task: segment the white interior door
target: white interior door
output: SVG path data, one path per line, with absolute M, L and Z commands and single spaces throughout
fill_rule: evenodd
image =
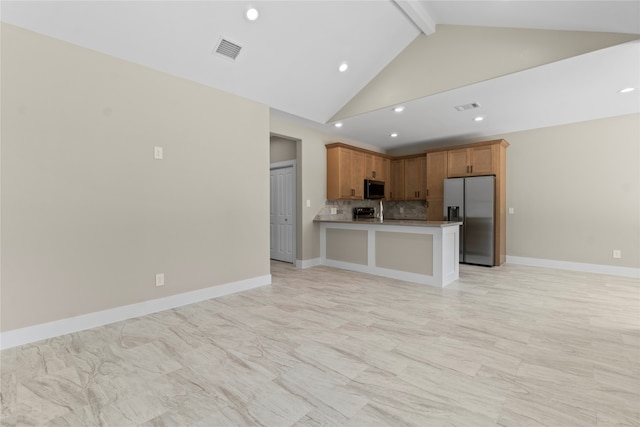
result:
M 271 169 L 270 174 L 270 232 L 271 240 L 270 255 L 272 259 L 293 263 L 295 259 L 294 248 L 295 244 L 295 176 L 293 165 L 284 167 Z

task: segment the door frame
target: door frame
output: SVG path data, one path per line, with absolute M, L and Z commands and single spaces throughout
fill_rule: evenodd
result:
M 292 247 L 293 259 L 292 263 L 294 266 L 297 265 L 297 237 L 298 233 L 297 224 L 297 177 L 297 160 L 288 160 L 285 161 L 270 163 L 270 171 L 278 169 L 292 168 L 293 177 L 292 194 L 291 193 L 294 208 L 293 221 L 293 231 L 294 229 Z M 270 204 L 271 202 L 271 191 L 270 193 Z

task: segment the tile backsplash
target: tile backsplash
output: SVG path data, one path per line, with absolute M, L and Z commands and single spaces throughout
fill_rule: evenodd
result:
M 372 207 L 376 208 L 376 215 L 380 204 L 378 200 L 360 200 L 356 201 L 346 200 L 327 200 L 322 208 L 317 212 L 316 219 L 352 219 L 352 212 L 354 207 Z M 427 212 L 426 201 L 383 201 L 383 213 L 385 218 L 410 219 L 426 219 Z M 332 215 L 330 210 L 334 207 L 338 213 Z

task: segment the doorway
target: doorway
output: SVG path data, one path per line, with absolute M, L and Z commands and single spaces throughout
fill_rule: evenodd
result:
M 295 264 L 296 250 L 296 160 L 291 160 L 276 163 L 271 163 L 270 172 L 270 258 L 275 260 L 287 262 Z

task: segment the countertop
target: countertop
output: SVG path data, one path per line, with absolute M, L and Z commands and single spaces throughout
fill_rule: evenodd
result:
M 463 224 L 462 222 L 450 221 L 429 221 L 417 219 L 386 219 L 381 220 L 376 218 L 370 219 L 360 219 L 356 220 L 352 219 L 337 219 L 332 216 L 319 216 L 314 219 L 314 222 L 337 223 L 353 224 L 390 225 L 404 226 L 425 227 L 446 227 Z

